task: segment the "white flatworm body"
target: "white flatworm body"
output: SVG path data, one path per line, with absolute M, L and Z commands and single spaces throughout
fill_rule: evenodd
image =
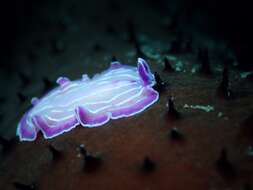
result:
M 34 106 L 24 114 L 19 123 L 17 129 L 17 134 L 21 141 L 31 141 L 35 140 L 39 131 L 43 133 L 44 138 L 52 138 L 72 129 L 79 125 L 86 127 L 95 127 L 103 125 L 111 119 L 114 119 L 131 116 L 141 112 L 156 102 L 159 98 L 159 93 L 152 88 L 155 84 L 154 76 L 151 72 L 149 67 L 145 60 L 138 58 L 137 67 L 120 64 L 119 62 L 112 62 L 110 68 L 99 74 L 96 74 L 91 80 L 87 75 L 83 75 L 81 80 L 70 81 L 67 77 L 59 77 L 56 82 L 60 85 L 40 99 L 34 97 L 31 101 Z

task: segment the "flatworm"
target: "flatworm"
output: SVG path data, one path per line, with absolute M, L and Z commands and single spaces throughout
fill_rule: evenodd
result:
M 156 102 L 159 98 L 159 93 L 152 88 L 156 82 L 154 76 L 145 60 L 138 58 L 137 67 L 122 64 L 117 61 L 111 63 L 110 67 L 101 73 L 96 75 L 90 79 L 85 73 L 80 80 L 71 81 L 66 77 L 59 77 L 56 82 L 60 85 L 52 90 L 50 92 L 40 99 L 36 98 L 32 98 L 31 102 L 33 107 L 24 114 L 19 123 L 17 129 L 17 134 L 21 141 L 31 141 L 35 140 L 39 131 L 41 131 L 46 139 L 55 137 L 74 128 L 80 124 L 85 127 L 95 127 L 100 126 L 106 123 L 111 119 L 115 119 L 132 116 L 141 112 Z

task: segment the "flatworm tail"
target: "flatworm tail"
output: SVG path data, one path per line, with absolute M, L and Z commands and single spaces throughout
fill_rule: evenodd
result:
M 38 130 L 37 129 L 33 124 L 29 122 L 28 117 L 29 111 L 25 113 L 21 119 L 20 123 L 18 124 L 17 131 L 17 136 L 19 136 L 20 141 L 32 141 L 36 139 Z

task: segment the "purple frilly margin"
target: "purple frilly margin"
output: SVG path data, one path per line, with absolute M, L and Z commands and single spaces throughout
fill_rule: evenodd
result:
M 111 112 L 103 113 L 95 113 L 83 107 L 79 106 L 75 109 L 75 117 L 72 118 L 60 123 L 53 127 L 49 127 L 47 123 L 43 117 L 38 115 L 33 116 L 29 123 L 28 120 L 29 111 L 25 113 L 17 127 L 17 135 L 20 139 L 20 141 L 33 141 L 36 139 L 38 131 L 42 132 L 45 139 L 50 139 L 71 130 L 80 124 L 84 127 L 97 127 L 105 124 L 111 119 L 116 119 L 133 116 L 143 111 L 150 106 L 156 102 L 159 98 L 159 93 L 152 88 L 155 83 L 154 75 L 152 74 L 148 65 L 144 59 L 138 57 L 138 64 L 137 69 L 143 83 L 146 98 L 131 107 L 126 107 L 122 109 L 115 110 Z M 118 62 L 112 62 L 112 69 L 116 69 L 122 65 Z M 65 78 L 61 78 L 63 83 L 68 82 Z

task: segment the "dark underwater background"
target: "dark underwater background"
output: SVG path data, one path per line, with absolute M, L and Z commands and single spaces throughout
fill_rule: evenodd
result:
M 253 188 L 253 100 L 252 30 L 252 7 L 250 1 L 200 0 L 131 0 L 127 1 L 107 0 L 70 1 L 64 0 L 10 0 L 0 2 L 0 178 L 0 190 L 38 190 L 103 189 L 142 189 L 149 190 L 164 189 L 183 190 L 187 189 L 224 190 L 232 189 L 249 190 Z M 33 96 L 40 98 L 51 89 L 57 86 L 55 82 L 58 76 L 66 76 L 73 80 L 80 78 L 82 74 L 87 74 L 91 77 L 109 67 L 112 60 L 135 66 L 138 56 L 147 60 L 158 84 L 154 87 L 161 93 L 159 101 L 143 112 L 135 116 L 111 121 L 99 128 L 84 128 L 80 126 L 55 138 L 47 140 L 40 134 L 34 142 L 20 142 L 16 135 L 16 127 L 23 114 L 31 107 L 30 101 Z

